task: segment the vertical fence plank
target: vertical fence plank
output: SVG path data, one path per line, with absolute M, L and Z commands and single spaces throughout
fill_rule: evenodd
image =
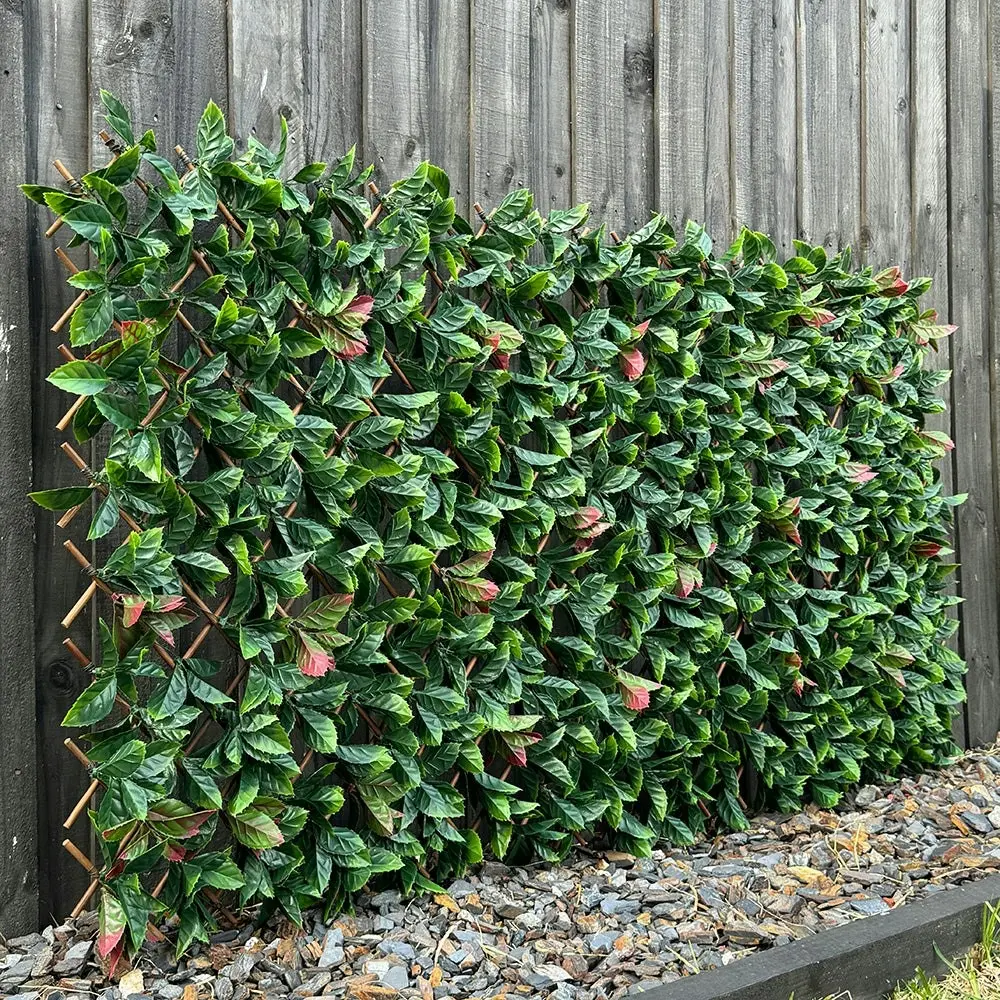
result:
M 377 181 L 382 188 L 413 171 L 423 160 L 431 160 L 449 173 L 458 212 L 467 213 L 470 207 L 469 186 L 469 5 L 458 0 L 393 0 L 389 4 L 365 0 L 365 81 L 364 146 L 366 159 L 375 164 Z
M 908 271 L 911 245 L 911 178 L 910 5 L 909 0 L 867 0 L 863 6 L 864 22 L 863 52 L 864 80 L 862 135 L 862 183 L 863 227 L 861 248 L 865 261 L 878 269 L 896 263 Z
M 970 496 L 957 513 L 960 590 L 964 598 L 962 649 L 969 666 L 967 716 L 969 741 L 974 745 L 995 740 L 1000 716 L 1000 662 L 998 658 L 998 543 L 994 444 L 990 434 L 995 428 L 991 332 L 990 295 L 988 196 L 992 179 L 988 176 L 988 132 L 986 3 L 981 0 L 967 0 L 949 5 L 948 38 L 948 97 L 950 164 L 949 224 L 951 320 L 960 327 L 953 342 L 956 487 Z
M 456 200 L 456 210 L 467 216 L 471 209 L 472 200 L 469 193 L 470 155 L 470 5 L 467 0 L 431 0 L 426 33 L 422 41 L 426 47 L 429 72 L 428 115 L 429 130 L 428 158 L 448 171 L 451 182 L 451 194 Z
M 30 502 L 25 495 L 30 488 L 31 416 L 26 404 L 31 388 L 31 334 L 24 251 L 27 228 L 25 204 L 15 186 L 23 180 L 26 161 L 23 129 L 26 62 L 22 39 L 26 8 L 19 3 L 0 6 L 0 120 L 14 124 L 5 138 L 4 156 L 0 160 L 0 424 L 0 563 L 0 661 L 4 666 L 3 694 L 0 698 L 0 730 L 5 738 L 0 773 L 0 934 L 13 935 L 34 929 L 38 918 L 36 784 L 33 563 Z
M 800 107 L 799 166 L 799 222 L 804 238 L 835 250 L 847 244 L 857 248 L 860 236 L 860 65 L 859 10 L 856 0 L 799 0 L 798 14 Z
M 228 89 L 228 23 L 225 0 L 175 0 L 166 4 L 159 0 L 90 0 L 89 14 L 90 36 L 93 42 L 90 65 L 95 164 L 106 162 L 107 154 L 95 133 L 104 126 L 98 91 L 100 87 L 115 92 L 132 112 L 137 131 L 155 128 L 165 155 L 172 158 L 174 143 L 192 147 L 198 118 L 210 98 L 225 109 Z M 259 23 L 258 30 L 266 31 L 266 23 Z
M 912 65 L 915 69 L 911 83 L 910 150 L 912 161 L 912 189 L 911 218 L 912 242 L 911 270 L 913 274 L 930 276 L 933 282 L 927 303 L 947 319 L 949 312 L 948 238 L 948 167 L 947 74 L 947 0 L 928 0 L 914 4 L 911 32 Z M 927 422 L 929 428 L 953 434 L 952 420 L 953 392 L 949 382 L 940 389 L 947 408 L 944 413 L 930 416 Z M 926 366 L 935 369 L 952 369 L 952 342 L 950 338 L 939 343 L 939 349 L 930 354 Z M 954 461 L 952 453 L 938 462 L 945 494 L 954 493 Z M 967 739 L 964 707 L 956 713 L 953 728 L 959 746 L 966 746 Z M 958 650 L 957 635 L 951 645 Z
M 88 784 L 88 775 L 66 751 L 61 719 L 90 679 L 64 648 L 61 641 L 68 633 L 82 649 L 89 648 L 89 624 L 82 615 L 67 634 L 59 623 L 86 585 L 79 568 L 62 545 L 68 533 L 59 527 L 51 511 L 35 511 L 35 621 L 37 704 L 39 867 L 39 907 L 42 922 L 63 920 L 89 883 L 89 876 L 60 846 L 67 835 L 88 852 L 91 836 L 84 816 L 69 833 L 62 824 Z M 34 0 L 27 28 L 26 131 L 29 139 L 27 179 L 55 185 L 61 182 L 51 163 L 57 158 L 78 174 L 85 172 L 90 156 L 85 7 L 50 0 Z M 44 207 L 29 205 L 28 251 L 32 346 L 32 439 L 33 489 L 80 485 L 79 473 L 57 448 L 66 436 L 55 427 L 73 398 L 47 383 L 46 375 L 63 362 L 57 350 L 61 337 L 50 330 L 76 294 L 65 282 L 67 273 L 54 256 L 52 242 L 43 236 L 53 216 Z M 54 241 L 66 243 L 66 229 Z M 84 524 L 87 513 L 80 514 L 76 523 Z
M 280 120 L 284 117 L 288 126 L 288 148 L 285 174 L 290 176 L 310 158 L 305 113 L 305 80 L 307 60 L 311 54 L 302 50 L 304 11 L 302 2 L 290 2 L 279 6 L 270 0 L 242 0 L 230 8 L 230 41 L 232 68 L 229 97 L 231 126 L 239 147 L 244 149 L 250 136 L 274 148 L 280 137 Z
M 473 153 L 471 159 L 471 195 L 487 210 L 496 205 L 508 191 L 525 186 L 530 158 L 530 17 L 528 3 L 495 3 L 490 0 L 474 0 L 472 11 L 472 93 L 471 131 L 473 138 Z
M 654 97 L 655 47 L 653 28 L 655 0 L 625 0 L 624 28 L 625 32 L 624 73 L 625 92 L 624 117 L 625 164 L 624 173 L 624 218 L 621 224 L 626 231 L 637 229 L 647 222 L 652 211 L 661 209 L 656 202 L 656 139 Z
M 796 201 L 797 168 L 796 159 L 796 24 L 794 7 L 784 0 L 762 3 L 757 0 L 734 0 L 733 31 L 733 150 L 735 219 L 737 228 L 744 226 L 769 234 L 781 254 L 792 256 L 792 238 L 797 234 Z
M 573 202 L 590 202 L 592 225 L 596 226 L 606 222 L 612 230 L 623 225 L 625 213 L 624 190 L 626 149 L 624 125 L 625 111 L 625 27 L 625 0 L 576 0 L 573 7 L 572 83 L 573 107 Z
M 366 161 L 374 163 L 376 180 L 381 188 L 410 173 L 427 156 L 428 126 L 427 95 L 427 51 L 425 46 L 414 43 L 427 16 L 427 0 L 391 0 L 387 3 L 365 0 L 364 79 L 364 152 Z
M 730 163 L 730 6 L 717 0 L 657 0 L 658 36 L 656 95 L 658 138 L 658 200 L 665 213 L 681 225 L 689 218 L 705 225 L 715 242 L 717 252 L 726 247 L 733 228 Z
M 571 79 L 571 57 L 572 19 L 568 0 L 540 0 L 532 5 L 530 24 L 530 92 L 529 105 L 531 132 L 531 159 L 528 166 L 526 181 L 534 193 L 536 207 L 543 215 L 551 210 L 569 207 L 573 199 L 572 186 Z
M 239 144 L 245 147 L 249 135 L 272 147 L 280 138 L 280 121 L 283 116 L 288 124 L 288 155 L 285 176 L 291 176 L 306 162 L 335 159 L 361 140 L 362 62 L 362 0 L 300 0 L 279 6 L 272 0 L 245 0 L 232 6 L 230 16 L 230 44 L 232 67 L 229 98 L 231 125 Z
M 335 160 L 353 145 L 359 144 L 357 163 L 361 162 L 363 76 L 362 71 L 362 0 L 304 0 L 302 19 L 301 54 L 303 82 L 303 159 L 307 162 L 319 160 Z

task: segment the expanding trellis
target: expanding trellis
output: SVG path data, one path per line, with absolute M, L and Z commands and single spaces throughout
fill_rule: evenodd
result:
M 745 825 L 740 776 L 752 765 L 764 799 L 790 809 L 807 797 L 829 807 L 861 777 L 939 761 L 951 752 L 950 711 L 962 699 L 962 661 L 944 645 L 953 628 L 943 587 L 949 506 L 931 462 L 952 443 L 922 425 L 947 374 L 922 370 L 927 347 L 951 331 L 917 305 L 929 282 L 850 269 L 850 256 L 802 244 L 782 266 L 768 238 L 746 230 L 722 259 L 696 224 L 677 239 L 661 215 L 627 238 L 586 230 L 586 207 L 538 215 L 527 191 L 514 192 L 474 226 L 456 215 L 444 172 L 426 163 L 382 195 L 348 156 L 280 180 L 284 156 L 255 141 L 239 156 L 214 104 L 199 124 L 196 159 L 162 157 L 150 132 L 136 139 L 124 107 L 105 93 L 113 161 L 62 189 L 26 186 L 93 259 L 83 271 L 59 250 L 80 295 L 53 329 L 71 334 L 51 382 L 79 396 L 59 426 L 100 442 L 104 463 L 92 469 L 68 442 L 63 445 L 87 484 L 33 495 L 69 525 L 94 506 L 88 537 L 111 543 L 100 566 L 66 542 L 91 582 L 63 624 L 100 599 L 101 639 L 92 656 L 67 643 L 94 678 L 65 721 L 87 731 L 88 751 L 69 743 L 94 780 L 67 822 L 71 827 L 97 794 L 91 816 L 103 853 L 97 865 L 66 841 L 95 878 L 77 911 L 101 888 L 101 952 L 112 964 L 164 909 L 178 918 L 180 949 L 205 935 L 224 906 L 263 903 L 293 917 L 318 900 L 334 910 L 374 877 L 422 889 L 482 858 L 485 843 L 498 856 L 558 858 L 595 831 L 640 854 L 659 840 L 689 841 L 709 824 Z M 212 634 L 229 652 L 208 656 Z

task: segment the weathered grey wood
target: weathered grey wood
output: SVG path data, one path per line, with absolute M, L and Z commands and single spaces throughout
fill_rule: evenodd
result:
M 859 7 L 855 0 L 799 0 L 798 14 L 800 110 L 799 159 L 799 228 L 805 238 L 834 249 L 849 243 L 853 248 L 859 244 L 861 226 L 860 127 L 861 100 L 860 75 Z
M 15 124 L 7 133 L 0 162 L 0 188 L 5 202 L 0 217 L 0 427 L 0 567 L 0 663 L 4 664 L 0 717 L 4 746 L 0 772 L 0 934 L 12 935 L 32 930 L 38 918 L 37 871 L 35 704 L 33 560 L 31 526 L 33 515 L 25 493 L 30 489 L 31 417 L 25 402 L 31 395 L 31 325 L 24 248 L 27 229 L 25 205 L 16 191 L 26 168 L 25 137 L 20 125 L 24 120 L 24 91 L 27 66 L 23 31 L 28 8 L 17 2 L 0 5 L 0 120 Z
M 35 562 L 37 717 L 36 722 L 39 759 L 39 905 L 41 921 L 60 920 L 68 914 L 88 884 L 89 876 L 60 845 L 67 835 L 89 854 L 94 839 L 84 816 L 68 834 L 62 824 L 90 781 L 86 772 L 65 748 L 61 719 L 90 679 L 61 644 L 67 633 L 82 649 L 90 649 L 89 618 L 83 614 L 68 633 L 58 624 L 77 599 L 87 582 L 62 544 L 67 535 L 50 512 L 35 510 Z M 86 48 L 79 41 L 86 36 L 86 10 L 82 5 L 66 6 L 55 0 L 33 0 L 25 37 L 28 67 L 25 91 L 26 130 L 29 137 L 27 177 L 48 184 L 62 183 L 51 162 L 57 158 L 82 175 L 90 157 L 90 144 Z M 46 383 L 45 375 L 63 362 L 56 348 L 64 337 L 49 331 L 76 294 L 65 282 L 67 274 L 53 253 L 53 244 L 67 243 L 66 229 L 50 241 L 43 236 L 53 217 L 44 207 L 29 205 L 28 257 L 32 339 L 34 352 L 32 378 L 32 438 L 33 488 L 40 489 L 81 484 L 79 473 L 57 448 L 66 435 L 54 427 L 74 398 Z M 87 514 L 82 512 L 74 523 L 74 538 L 86 533 Z M 79 250 L 71 252 L 82 265 L 85 259 Z
M 950 191 L 949 208 L 951 319 L 960 327 L 953 344 L 954 380 L 954 424 L 956 440 L 956 488 L 970 495 L 957 514 L 961 591 L 964 597 L 962 649 L 969 665 L 967 718 L 969 739 L 974 745 L 995 739 L 1000 715 L 1000 660 L 998 656 L 998 545 L 995 455 L 992 433 L 995 425 L 991 338 L 988 199 L 991 180 L 988 172 L 989 142 L 986 82 L 988 62 L 985 1 L 949 5 L 948 34 L 948 86 Z
M 529 112 L 530 21 L 529 4 L 477 2 L 472 6 L 471 133 L 472 137 L 471 188 L 472 197 L 487 209 L 499 202 L 508 191 L 525 186 L 531 153 L 530 147 L 531 135 Z
M 362 0 L 303 0 L 301 54 L 303 65 L 303 140 L 305 161 L 332 160 L 361 142 L 363 81 L 362 66 Z
M 458 211 L 468 214 L 471 204 L 469 193 L 469 55 L 470 33 L 468 4 L 453 0 L 396 0 L 387 4 L 366 0 L 364 50 L 365 79 L 364 150 L 366 160 L 375 163 L 377 181 L 382 187 L 410 173 L 422 160 L 431 160 L 448 171 Z
M 388 3 L 365 0 L 364 35 L 364 159 L 374 164 L 376 182 L 382 187 L 410 173 L 427 155 L 428 122 L 427 117 L 427 68 L 426 47 L 414 43 L 427 12 L 426 0 L 392 0 Z
M 726 248 L 733 230 L 730 143 L 730 26 L 728 5 L 709 0 L 657 0 L 658 40 L 656 93 L 658 160 L 657 198 L 665 213 L 682 225 L 689 218 L 704 224 L 715 242 L 717 251 Z
M 467 0 L 430 0 L 426 30 L 419 41 L 425 46 L 428 69 L 428 156 L 432 161 L 446 169 L 451 179 L 451 192 L 459 212 L 468 216 L 472 202 L 469 192 L 470 160 L 470 5 Z
M 643 993 L 652 1000 L 781 1000 L 792 997 L 807 1000 L 830 996 L 849 996 L 854 1000 L 882 1000 L 902 981 L 912 979 L 918 968 L 933 976 L 946 972 L 951 961 L 960 957 L 981 940 L 984 907 L 1000 897 L 1000 875 L 979 882 L 949 889 L 907 904 L 882 917 L 852 922 L 765 952 L 758 953 L 721 969 L 709 971 Z
M 284 116 L 288 125 L 288 154 L 286 175 L 291 175 L 305 163 L 320 160 L 334 160 L 362 139 L 362 0 L 294 0 L 279 7 L 271 0 L 248 0 L 232 6 L 230 18 L 230 44 L 232 67 L 229 98 L 231 127 L 242 145 L 250 135 L 272 146 L 280 137 L 280 119 Z
M 155 128 L 166 155 L 171 156 L 175 142 L 193 148 L 197 120 L 210 98 L 225 109 L 228 87 L 227 16 L 225 0 L 184 0 L 167 5 L 157 0 L 89 0 L 89 24 L 91 44 L 91 86 L 95 163 L 105 162 L 106 154 L 96 134 L 103 125 L 98 89 L 102 88 L 114 91 L 133 112 L 136 129 Z M 233 5 L 235 10 L 244 8 L 243 2 Z M 257 26 L 262 33 L 267 27 L 262 23 Z
M 927 298 L 928 306 L 938 309 L 942 318 L 949 315 L 948 222 L 947 45 L 947 0 L 929 0 L 914 6 L 911 33 L 912 64 L 916 69 L 911 81 L 912 92 L 910 149 L 912 161 L 912 190 L 911 217 L 912 245 L 911 268 L 913 274 L 931 276 L 933 284 Z M 927 427 L 953 435 L 951 383 L 947 383 L 939 390 L 948 408 L 944 413 L 929 417 Z M 939 342 L 939 350 L 930 353 L 927 365 L 935 369 L 952 369 L 952 339 Z M 954 493 L 954 458 L 952 453 L 938 463 L 945 493 Z M 967 739 L 964 707 L 960 707 L 953 726 L 956 740 L 963 747 Z M 957 636 L 951 645 L 958 650 Z
M 780 254 L 792 256 L 792 238 L 797 235 L 796 194 L 796 34 L 795 7 L 784 0 L 733 0 L 733 149 L 735 221 L 738 226 L 768 233 Z
M 909 271 L 911 244 L 911 177 L 910 0 L 869 0 L 864 4 L 863 71 L 864 93 L 863 109 L 862 196 L 863 230 L 860 250 L 864 259 L 877 267 L 892 261 Z
M 531 157 L 528 169 L 528 183 L 534 193 L 536 208 L 544 214 L 553 209 L 569 207 L 573 199 L 572 187 L 571 80 L 571 56 L 572 21 L 570 4 L 565 0 L 541 0 L 531 6 L 530 33 L 530 90 L 529 107 L 531 130 Z
M 625 29 L 625 0 L 576 0 L 573 6 L 572 86 L 573 100 L 573 201 L 590 203 L 593 226 L 607 222 L 612 230 L 623 225 L 625 212 L 624 191 L 626 148 L 624 123 L 625 109 L 624 77 Z
M 625 166 L 624 171 L 624 218 L 621 226 L 627 231 L 639 228 L 648 221 L 651 212 L 660 208 L 656 203 L 656 144 L 654 94 L 655 44 L 653 30 L 655 0 L 625 0 L 624 25 L 625 38 L 624 75 L 625 92 L 624 115 Z
M 304 23 L 307 18 L 306 4 L 297 0 L 277 6 L 269 0 L 243 0 L 232 6 L 230 30 L 232 73 L 230 84 L 231 127 L 238 144 L 244 148 L 250 135 L 273 148 L 280 138 L 280 121 L 283 116 L 288 123 L 288 151 L 286 163 L 289 172 L 293 173 L 312 157 L 310 153 L 309 124 L 305 116 L 305 79 L 312 61 L 313 52 L 302 49 L 305 38 Z M 333 148 L 339 151 L 340 142 Z

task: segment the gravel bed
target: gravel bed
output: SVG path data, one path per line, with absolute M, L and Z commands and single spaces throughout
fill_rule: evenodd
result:
M 610 1000 L 734 961 L 748 954 L 854 920 L 884 913 L 909 901 L 992 873 L 1000 867 L 1000 748 L 966 754 L 953 767 L 881 787 L 867 786 L 833 812 L 810 807 L 797 815 L 760 815 L 749 832 L 725 835 L 689 848 L 658 851 L 648 860 L 610 852 L 576 855 L 561 866 L 537 865 L 517 869 L 486 862 L 476 874 L 450 884 L 446 895 L 403 900 L 395 890 L 361 897 L 355 916 L 344 916 L 327 925 L 311 916 L 302 932 L 287 924 L 229 929 L 216 934 L 211 945 L 175 962 L 168 943 L 148 944 L 130 972 L 114 986 L 103 979 L 93 950 L 94 914 L 0 945 L 0 995 L 65 1000 L 136 998 L 140 1000 L 246 1000 L 250 998 L 331 996 L 359 1000 L 494 997 L 503 993 L 556 1000 Z

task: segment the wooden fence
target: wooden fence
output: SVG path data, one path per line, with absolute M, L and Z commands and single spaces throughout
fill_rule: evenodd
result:
M 51 515 L 31 510 L 25 491 L 72 484 L 77 473 L 59 453 L 55 423 L 67 403 L 43 378 L 59 361 L 50 327 L 70 300 L 64 273 L 42 237 L 46 213 L 25 204 L 14 186 L 25 179 L 56 182 L 51 162 L 56 156 L 77 174 L 102 161 L 98 88 L 115 91 L 170 149 L 177 140 L 190 148 L 197 117 L 210 97 L 226 108 L 236 137 L 273 140 L 281 114 L 289 120 L 293 163 L 335 156 L 354 142 L 383 180 L 400 176 L 427 157 L 448 168 L 462 209 L 474 200 L 493 205 L 512 187 L 530 186 L 542 209 L 589 200 L 596 216 L 623 228 L 640 224 L 651 208 L 703 220 L 720 242 L 743 223 L 770 233 L 785 251 L 797 234 L 833 247 L 851 243 L 863 259 L 933 276 L 932 303 L 961 327 L 938 361 L 955 371 L 946 426 L 959 444 L 945 473 L 949 485 L 971 494 L 958 516 L 963 652 L 969 662 L 969 704 L 957 734 L 972 743 L 994 739 L 1000 718 L 997 456 L 993 295 L 1000 290 L 993 210 L 998 119 L 992 112 L 991 80 L 1000 77 L 1000 0 L 196 0 L 0 0 L 0 654 L 0 930 L 7 932 L 65 914 L 88 877 L 61 848 L 63 820 L 85 786 L 85 774 L 63 748 L 59 721 L 86 679 L 64 649 L 59 621 L 81 591 L 80 577 Z M 88 626 L 82 615 L 73 629 L 85 649 Z

